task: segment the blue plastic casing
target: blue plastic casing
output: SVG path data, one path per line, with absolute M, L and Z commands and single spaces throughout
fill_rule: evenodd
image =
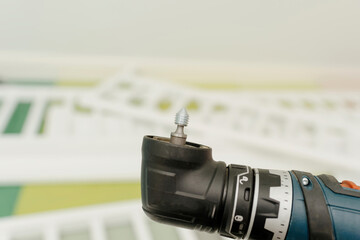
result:
M 326 186 L 317 176 L 316 178 L 320 185 L 324 194 L 325 200 L 328 207 L 331 219 L 333 224 L 334 234 L 337 240 L 360 239 L 360 197 L 356 197 L 333 192 L 333 191 Z M 295 176 L 291 173 L 293 185 L 293 202 L 292 213 L 286 239 L 289 240 L 297 240 L 301 239 L 304 240 L 309 239 L 309 234 L 305 204 L 301 188 Z M 360 192 L 359 190 L 347 189 L 349 191 L 355 191 Z
M 291 178 L 292 178 L 293 192 L 293 199 L 292 214 L 290 220 L 288 231 L 287 235 L 286 240 L 297 240 L 301 239 L 305 240 L 308 239 L 308 232 L 307 217 L 304 199 L 302 191 L 298 182 L 295 176 L 290 172 Z

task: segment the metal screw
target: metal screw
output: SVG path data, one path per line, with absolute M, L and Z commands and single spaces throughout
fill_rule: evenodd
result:
M 186 110 L 187 109 L 183 108 L 181 110 L 176 113 L 175 120 L 175 124 L 182 126 L 186 126 L 188 125 L 189 115 Z
M 174 144 L 181 145 L 185 145 L 187 136 L 184 132 L 184 127 L 188 125 L 189 115 L 184 107 L 178 112 L 176 114 L 175 119 L 175 123 L 177 126 L 176 131 L 171 133 L 170 142 Z
M 239 215 L 236 215 L 235 217 L 235 221 L 240 222 L 244 221 L 243 220 L 243 216 Z
M 307 177 L 303 177 L 302 179 L 302 183 L 305 187 L 306 186 L 309 184 L 309 179 Z

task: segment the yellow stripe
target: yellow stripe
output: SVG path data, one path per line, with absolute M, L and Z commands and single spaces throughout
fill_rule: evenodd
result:
M 43 185 L 29 185 L 22 188 L 16 208 L 13 215 L 18 215 L 39 212 L 68 208 L 97 204 L 121 201 L 140 198 L 140 183 L 136 182 L 127 182 L 129 183 L 82 184 L 65 184 Z

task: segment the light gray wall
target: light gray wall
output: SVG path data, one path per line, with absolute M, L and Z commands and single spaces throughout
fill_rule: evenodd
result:
M 141 0 L 137 1 L 107 0 L 0 0 L 0 51 L 6 50 L 46 52 L 81 54 L 93 54 L 125 56 L 176 57 L 182 58 L 238 60 L 248 62 L 271 62 L 282 63 L 360 65 L 360 1 L 336 0 L 319 0 L 311 1 L 289 0 L 267 0 L 263 1 L 253 0 L 244 1 L 240 0 Z

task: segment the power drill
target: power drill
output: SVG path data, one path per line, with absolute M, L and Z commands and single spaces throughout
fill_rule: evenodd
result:
M 143 211 L 152 219 L 159 222 L 187 228 L 209 232 L 216 232 L 225 237 L 242 239 L 283 240 L 297 239 L 305 240 L 360 239 L 360 188 L 351 181 L 338 182 L 335 177 L 326 174 L 315 176 L 310 173 L 301 171 L 288 171 L 251 168 L 252 167 L 233 164 L 227 165 L 223 162 L 214 161 L 212 157 L 212 148 L 203 145 L 186 141 L 187 136 L 184 132 L 184 128 L 188 123 L 189 116 L 184 108 L 176 114 L 175 121 L 177 128 L 170 138 L 154 136 L 147 136 L 143 137 L 142 152 L 141 186 Z

